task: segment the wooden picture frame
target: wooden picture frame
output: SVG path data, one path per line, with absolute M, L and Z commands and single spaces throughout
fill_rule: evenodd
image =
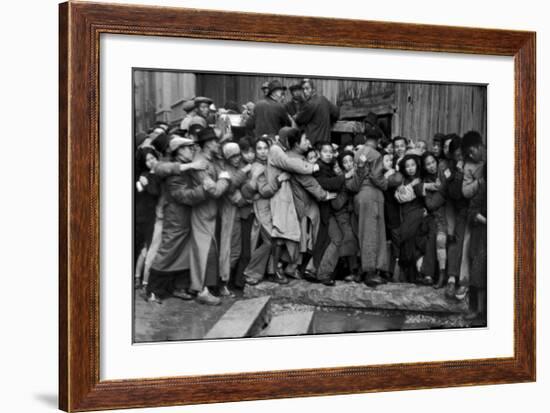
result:
M 59 166 L 59 407 L 66 411 L 78 411 L 267 399 L 443 387 L 524 382 L 535 381 L 535 272 L 536 176 L 535 109 L 535 33 L 531 32 L 258 14 L 211 11 L 190 9 L 69 2 L 60 5 L 59 48 L 59 126 L 60 133 Z M 99 256 L 99 170 L 99 40 L 102 33 L 236 40 L 298 44 L 513 56 L 515 64 L 515 165 L 514 280 L 515 286 L 514 357 L 453 361 L 343 367 L 218 375 L 101 381 L 99 371 Z

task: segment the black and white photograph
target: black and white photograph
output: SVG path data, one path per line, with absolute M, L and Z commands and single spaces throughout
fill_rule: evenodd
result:
M 133 211 L 133 273 L 126 275 L 133 291 L 133 343 L 355 333 L 472 328 L 487 328 L 487 85 L 391 79 L 319 77 L 301 74 L 240 73 L 133 68 L 133 140 L 129 156 L 133 157 Z

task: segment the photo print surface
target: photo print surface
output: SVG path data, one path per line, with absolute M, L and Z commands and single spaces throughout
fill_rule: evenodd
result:
M 133 273 L 127 276 L 133 287 L 133 343 L 462 328 L 487 327 L 487 125 L 487 85 L 481 84 L 426 82 L 247 73 L 206 72 L 133 68 L 133 182 Z

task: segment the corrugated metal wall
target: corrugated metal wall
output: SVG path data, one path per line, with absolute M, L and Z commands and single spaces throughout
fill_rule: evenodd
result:
M 323 79 L 313 78 L 319 92 L 341 107 L 341 113 L 351 115 L 364 113 L 366 108 L 380 114 L 392 114 L 392 136 L 402 135 L 415 139 L 431 139 L 436 132 L 462 134 L 469 130 L 479 130 L 485 139 L 486 133 L 486 108 L 487 98 L 485 86 L 471 85 L 414 83 L 339 79 Z M 240 105 L 250 101 L 257 101 L 263 96 L 260 87 L 263 82 L 279 78 L 287 87 L 303 78 L 297 77 L 203 73 L 155 72 L 135 71 L 135 82 L 136 132 L 145 125 L 161 119 L 175 121 L 181 118 L 182 114 L 180 106 L 182 99 L 200 95 L 212 98 L 218 107 L 222 106 L 228 101 L 235 101 Z M 151 105 L 156 108 L 155 119 L 151 115 Z

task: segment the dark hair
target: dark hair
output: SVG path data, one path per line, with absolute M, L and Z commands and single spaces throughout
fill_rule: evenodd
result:
M 439 161 L 435 154 L 434 153 L 430 151 L 427 151 L 423 153 L 421 159 L 422 171 L 422 175 L 427 175 L 427 171 L 425 169 L 426 160 L 430 157 L 433 157 L 437 164 L 439 165 Z
M 302 133 L 303 132 L 296 128 L 292 128 L 288 133 L 287 138 L 289 149 L 292 149 L 294 146 L 300 142 L 302 134 Z
M 435 133 L 434 137 L 433 138 L 433 143 L 437 142 L 441 142 L 440 143 L 444 140 L 445 136 L 444 134 L 440 133 Z
M 252 143 L 249 137 L 243 137 L 239 139 L 238 144 L 241 151 L 242 152 L 244 152 L 249 151 L 252 147 Z
M 450 140 L 454 139 L 460 136 L 455 133 L 451 133 L 446 135 L 445 135 L 443 139 L 442 140 L 443 143 L 448 140 Z
M 158 151 L 151 147 L 147 147 L 142 147 L 137 149 L 136 156 L 136 165 L 138 170 L 136 172 L 140 174 L 147 171 L 146 160 L 148 154 L 155 156 L 159 161 L 160 155 Z
M 397 136 L 393 138 L 392 141 L 393 146 L 395 146 L 395 143 L 400 140 L 404 141 L 406 146 L 407 144 L 408 146 L 408 139 L 405 137 L 401 136 Z
M 315 144 L 314 148 L 319 152 L 320 152 L 323 147 L 326 146 L 330 146 L 332 150 L 332 143 L 328 142 L 329 141 L 325 141 L 323 142 L 319 142 Z
M 265 143 L 268 148 L 270 147 L 272 142 L 271 141 L 269 138 L 262 136 L 256 139 L 254 143 L 254 149 L 256 149 L 258 143 L 261 142 Z
M 417 168 L 416 174 L 412 178 L 417 177 L 420 175 L 422 167 L 419 156 L 414 154 L 408 154 L 403 157 L 403 158 L 399 163 L 399 170 L 404 177 L 409 178 L 411 177 L 406 173 L 406 170 L 405 165 L 407 161 L 412 159 L 416 164 Z
M 307 159 L 307 157 L 311 152 L 312 152 L 316 154 L 317 154 L 317 151 L 313 148 L 311 148 L 307 150 L 305 154 L 304 154 Z
M 482 138 L 479 132 L 475 131 L 469 131 L 464 134 L 464 135 L 462 139 L 462 150 L 465 155 L 467 153 L 469 148 L 483 145 L 483 143 Z
M 204 127 L 202 125 L 198 124 L 194 124 L 189 127 L 188 133 L 192 135 L 198 136 L 198 135 L 203 128 L 204 130 Z
M 385 137 L 384 137 L 379 140 L 379 146 L 384 149 L 390 144 L 393 142 L 389 139 Z
M 449 146 L 449 156 L 457 150 L 460 149 L 462 150 L 462 139 L 458 136 L 457 136 L 453 138 L 452 139 Z
M 236 112 L 238 113 L 240 110 L 238 104 L 234 101 L 226 101 L 224 105 L 224 109 Z
M 339 165 L 341 169 L 344 169 L 343 162 L 343 161 L 346 156 L 351 156 L 353 160 L 355 156 L 355 155 L 353 152 L 349 151 L 345 151 L 341 153 L 340 153 L 337 159 Z

